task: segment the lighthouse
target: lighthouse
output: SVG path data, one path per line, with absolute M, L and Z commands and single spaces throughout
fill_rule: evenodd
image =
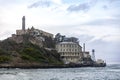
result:
M 92 60 L 95 61 L 96 61 L 95 58 L 95 51 L 96 50 L 92 49 Z

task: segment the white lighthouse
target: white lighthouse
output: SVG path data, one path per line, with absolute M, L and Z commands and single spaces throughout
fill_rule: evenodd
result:
M 95 58 L 95 51 L 96 50 L 92 49 L 92 60 L 95 61 L 96 61 Z

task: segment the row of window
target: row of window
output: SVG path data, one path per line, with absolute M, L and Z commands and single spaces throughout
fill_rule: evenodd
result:
M 59 52 L 75 52 L 79 51 L 79 49 L 59 49 Z
M 64 60 L 76 60 L 76 58 L 71 58 L 73 57 L 68 58 L 70 57 L 65 57 Z
M 69 44 L 60 44 L 61 47 L 77 47 L 77 45 Z
M 62 53 L 59 55 L 64 56 L 79 56 L 81 54 L 79 53 Z

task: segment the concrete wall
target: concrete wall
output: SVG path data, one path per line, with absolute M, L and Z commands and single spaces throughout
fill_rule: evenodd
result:
M 27 30 L 16 30 L 16 35 L 22 35 L 27 33 Z

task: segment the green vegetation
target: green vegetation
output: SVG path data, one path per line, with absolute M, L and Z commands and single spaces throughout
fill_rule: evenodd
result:
M 2 50 L 7 51 L 11 51 L 15 49 L 17 45 L 18 44 L 14 41 L 7 39 L 5 40 L 1 42 L 0 41 L 0 46 Z
M 6 54 L 7 52 L 0 48 L 0 55 Z
M 32 47 L 28 47 L 30 48 L 25 48 L 20 52 L 21 56 L 21 58 L 25 60 L 34 61 L 42 63 L 49 63 L 47 64 L 51 63 L 53 64 L 57 64 L 61 63 L 61 60 L 59 59 L 60 57 L 58 53 L 45 50 L 46 49 L 40 48 L 39 49 Z
M 2 63 L 12 61 L 17 62 L 13 60 L 15 60 L 18 59 L 18 58 L 25 63 L 26 62 L 31 62 L 35 63 L 33 62 L 40 64 L 38 63 L 43 64 L 63 64 L 63 63 L 60 59 L 60 55 L 55 51 L 50 51 L 43 48 L 43 47 L 41 48 L 38 46 L 33 44 L 26 39 L 29 39 L 25 37 L 25 36 L 29 37 L 29 35 L 24 35 L 24 36 L 25 38 L 23 43 L 17 43 L 9 39 L 7 39 L 3 41 L 0 42 L 0 63 Z M 54 45 L 55 44 L 51 45 L 51 44 L 55 42 L 52 42 L 52 39 L 46 37 L 46 41 L 44 43 L 45 46 L 44 47 L 52 47 L 53 49 Z M 14 59 L 15 57 L 16 59 Z M 20 60 L 16 60 L 18 61 Z
M 7 62 L 11 60 L 11 58 L 8 53 L 8 52 L 0 48 L 0 63 L 2 63 Z
M 0 63 L 7 62 L 11 60 L 12 59 L 8 56 L 2 56 L 4 55 L 0 56 Z

